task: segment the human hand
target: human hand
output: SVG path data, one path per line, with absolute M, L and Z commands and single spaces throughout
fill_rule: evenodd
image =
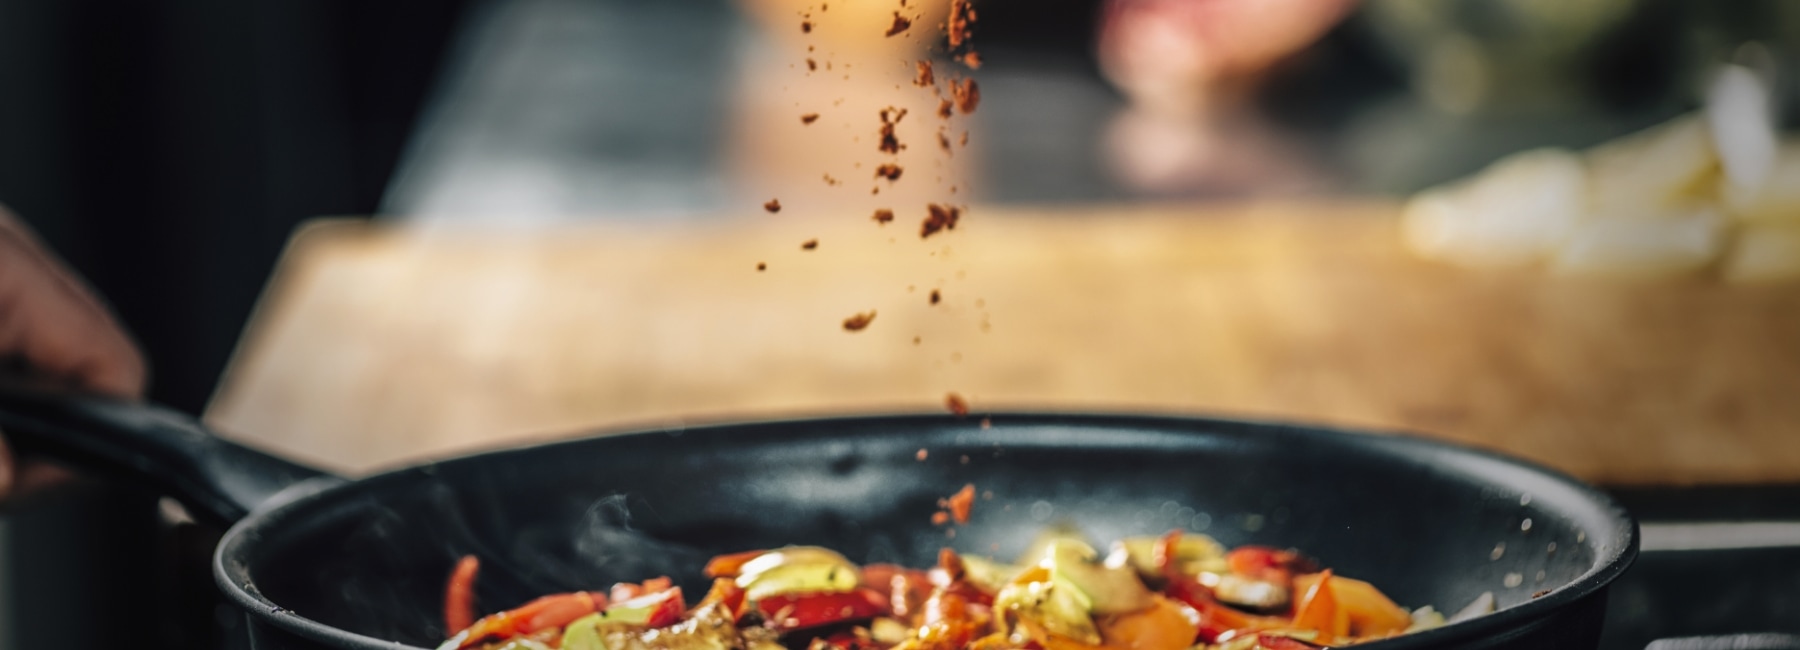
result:
M 104 304 L 38 240 L 26 225 L 0 206 L 0 368 L 83 390 L 129 399 L 141 398 L 146 382 L 146 365 L 140 353 Z M 17 464 L 9 448 L 0 440 L 0 500 L 59 481 L 67 474 L 56 466 L 35 463 Z
M 1312 44 L 1336 24 L 1354 7 L 1354 0 L 1107 0 L 1101 26 L 1099 53 L 1104 74 L 1138 105 L 1185 113 L 1240 95 L 1243 87 L 1284 58 Z

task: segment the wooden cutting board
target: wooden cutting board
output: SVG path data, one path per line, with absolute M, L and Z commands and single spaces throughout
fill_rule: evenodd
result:
M 866 219 L 782 215 L 665 225 L 592 225 L 528 231 L 418 231 L 343 221 L 317 222 L 296 234 L 208 413 L 211 423 L 250 442 L 346 472 L 581 432 L 752 418 L 880 411 L 940 411 L 949 391 L 965 396 L 975 409 L 1093 409 L 1218 414 L 1419 431 L 1536 459 L 1591 480 L 1620 485 L 1800 481 L 1800 286 L 1727 286 L 1703 279 L 1636 283 L 1548 278 L 1530 272 L 1469 272 L 1415 259 L 1399 247 L 1394 205 L 1276 205 L 975 209 L 955 231 L 920 241 L 916 214 L 882 228 Z M 864 332 L 845 332 L 844 318 L 873 309 L 877 317 Z

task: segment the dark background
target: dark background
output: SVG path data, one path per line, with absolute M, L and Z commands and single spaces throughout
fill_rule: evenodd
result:
M 0 0 L 0 199 L 33 226 L 107 297 L 143 345 L 152 363 L 152 397 L 193 413 L 202 408 L 287 234 L 303 218 L 321 215 L 364 215 L 374 211 L 467 1 L 463 0 L 156 0 Z

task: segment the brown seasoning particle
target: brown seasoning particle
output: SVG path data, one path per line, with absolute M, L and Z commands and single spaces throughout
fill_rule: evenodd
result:
M 946 395 L 945 400 L 945 406 L 950 412 L 958 417 L 966 416 L 969 412 L 969 407 L 967 402 L 957 393 L 951 392 Z
M 895 213 L 890 209 L 882 208 L 884 209 L 877 209 L 873 214 L 872 219 L 879 224 L 886 224 L 895 220 Z
M 893 23 L 889 28 L 885 35 L 889 38 L 905 32 L 911 27 L 912 21 L 903 16 L 900 12 L 895 11 Z
M 897 181 L 902 175 L 904 170 L 898 165 L 891 163 L 887 163 L 879 166 L 875 173 L 875 177 L 880 178 L 884 178 L 890 181 Z
M 935 85 L 935 78 L 932 63 L 926 60 L 921 60 L 916 63 L 917 69 L 917 76 L 914 82 L 915 85 L 921 87 L 930 87 Z
M 957 58 L 965 66 L 972 70 L 979 70 L 982 64 L 982 59 L 979 53 L 973 50 L 969 50 Z
M 934 203 L 928 205 L 928 216 L 922 224 L 921 233 L 921 238 L 927 238 L 932 235 L 943 230 L 953 230 L 960 218 L 960 208 L 952 206 L 946 206 Z
M 844 320 L 842 326 L 847 331 L 854 332 L 858 332 L 862 331 L 868 327 L 876 317 L 876 311 L 872 310 L 866 313 L 858 313 Z
M 879 132 L 880 140 L 877 148 L 883 152 L 892 155 L 905 148 L 897 139 L 896 127 L 908 113 L 907 109 L 901 108 L 895 108 L 890 106 L 881 110 L 878 115 L 881 122 Z
M 804 250 L 809 251 L 817 249 L 819 243 L 817 239 L 809 239 L 801 244 L 801 249 Z
M 801 116 L 800 119 L 803 124 L 810 125 L 817 121 L 821 116 L 817 113 L 808 113 Z
M 813 23 L 809 20 L 807 20 L 802 22 L 800 26 L 803 33 L 811 33 L 813 27 Z
M 931 305 L 936 305 L 940 303 L 941 299 L 941 294 L 939 290 L 934 289 L 930 294 L 929 301 Z
M 972 79 L 965 78 L 959 83 L 953 80 L 950 84 L 950 91 L 958 109 L 965 115 L 975 113 L 980 101 L 980 92 L 978 84 Z
M 948 43 L 951 48 L 958 48 L 971 37 L 971 28 L 978 18 L 969 0 L 952 0 L 946 27 Z
M 763 206 L 766 211 L 770 213 L 779 213 L 782 207 L 778 199 L 772 199 L 767 202 Z
M 941 118 L 948 119 L 952 117 L 954 113 L 954 108 L 955 104 L 949 99 L 941 99 L 937 113 Z
M 931 518 L 932 525 L 944 525 L 948 523 L 950 519 L 950 513 L 943 511 L 938 511 L 933 514 Z
M 806 61 L 809 71 L 816 71 L 818 67 L 817 62 L 811 58 L 807 58 Z
M 940 130 L 938 134 L 938 140 L 941 148 L 948 154 L 953 154 L 954 152 L 951 140 L 946 132 Z M 953 187 L 951 191 L 954 192 L 955 188 Z
M 970 138 L 969 132 L 965 131 L 961 134 L 960 141 L 960 145 L 966 148 L 969 144 Z
M 759 262 L 756 267 L 756 270 L 760 272 L 762 271 L 766 271 L 767 267 L 767 263 Z
M 928 456 L 928 450 L 924 448 L 920 448 L 915 455 L 916 460 L 921 462 L 927 460 Z

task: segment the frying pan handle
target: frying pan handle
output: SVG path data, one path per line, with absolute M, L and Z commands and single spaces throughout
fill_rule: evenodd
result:
M 324 472 L 245 447 L 213 434 L 195 418 L 166 407 L 9 382 L 0 382 L 0 435 L 17 451 L 37 454 L 97 472 L 142 481 L 180 500 L 199 516 L 212 518 L 217 523 L 234 523 L 280 490 L 302 481 L 327 476 Z

